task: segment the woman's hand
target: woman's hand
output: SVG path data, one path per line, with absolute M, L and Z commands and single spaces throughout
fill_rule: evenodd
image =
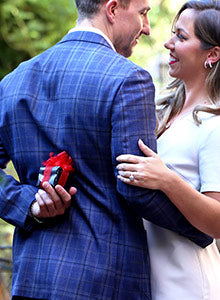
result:
M 163 187 L 166 183 L 166 179 L 169 175 L 171 171 L 166 166 L 157 154 L 145 145 L 142 140 L 139 140 L 138 143 L 140 150 L 148 157 L 144 157 L 127 154 L 118 156 L 116 160 L 121 163 L 117 166 L 118 172 L 118 178 L 122 181 L 131 185 L 142 187 L 144 188 L 157 189 L 163 190 Z

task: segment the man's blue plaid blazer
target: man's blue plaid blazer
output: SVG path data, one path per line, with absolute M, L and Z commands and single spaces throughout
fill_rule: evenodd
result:
M 192 227 L 162 193 L 129 186 L 117 180 L 116 163 L 115 158 L 120 154 L 126 153 L 141 154 L 136 143 L 140 138 L 155 151 L 156 143 L 154 134 L 155 124 L 154 86 L 148 72 L 116 53 L 102 36 L 92 32 L 70 32 L 57 44 L 43 53 L 24 63 L 3 79 L 0 85 L 0 165 L 3 169 L 8 161 L 12 160 L 19 176 L 20 183 L 7 176 L 1 170 L 0 198 L 0 216 L 16 226 L 13 249 L 13 274 L 12 295 L 55 300 L 132 300 L 151 299 L 150 288 L 150 271 L 146 235 L 142 223 L 142 217 L 189 238 L 204 248 L 213 240 Z M 39 170 L 42 162 L 48 159 L 50 152 L 58 153 L 65 149 L 75 161 L 76 172 L 73 184 L 79 190 L 72 202 L 72 207 L 62 216 L 49 221 L 42 226 L 35 224 L 27 216 L 29 207 L 37 190 L 36 184 Z

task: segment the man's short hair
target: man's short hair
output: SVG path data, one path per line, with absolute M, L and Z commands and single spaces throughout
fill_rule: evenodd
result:
M 80 17 L 83 18 L 90 18 L 96 14 L 97 13 L 98 13 L 101 8 L 101 6 L 108 0 L 75 0 L 76 6 Z M 131 0 L 118 0 L 118 1 L 122 7 L 127 8 L 130 3 Z

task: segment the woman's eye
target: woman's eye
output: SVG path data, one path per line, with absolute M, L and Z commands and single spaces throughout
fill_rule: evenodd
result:
M 177 31 L 172 31 L 172 33 L 176 35 L 180 40 L 186 40 L 186 39 L 182 34 L 175 32 Z
M 185 39 L 182 34 L 176 34 L 179 39 L 184 39 L 185 41 Z

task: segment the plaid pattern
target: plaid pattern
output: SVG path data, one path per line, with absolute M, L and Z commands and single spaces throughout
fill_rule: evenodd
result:
M 115 156 L 124 153 L 140 154 L 136 142 L 141 137 L 153 150 L 157 149 L 154 133 L 155 124 L 154 87 L 150 76 L 147 72 L 113 51 L 103 37 L 91 32 L 74 32 L 67 35 L 57 44 L 40 55 L 22 64 L 2 81 L 0 87 L 0 167 L 4 167 L 11 158 L 20 177 L 21 185 L 10 177 L 2 176 L 0 191 L 0 216 L 16 226 L 13 251 L 14 258 L 13 295 L 54 300 L 80 300 L 95 299 L 99 300 L 150 299 L 149 263 L 146 236 L 142 222 L 143 216 L 159 225 L 172 229 L 190 238 L 202 246 L 209 244 L 212 239 L 193 229 L 162 193 L 131 187 L 117 181 Z M 35 225 L 26 217 L 29 205 L 34 198 L 38 173 L 41 162 L 47 159 L 50 152 L 58 153 L 65 149 L 73 159 L 76 170 L 73 184 L 78 190 L 71 207 L 64 216 L 58 217 L 43 225 Z

